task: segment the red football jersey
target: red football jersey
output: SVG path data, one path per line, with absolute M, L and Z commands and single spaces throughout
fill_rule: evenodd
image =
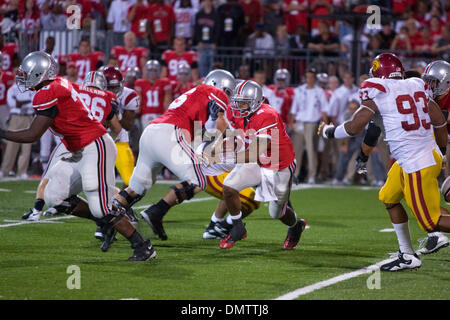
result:
M 0 69 L 0 106 L 5 105 L 7 105 L 7 91 L 14 83 L 14 81 L 15 77 L 13 73 L 9 71 L 1 71 Z
M 269 85 L 268 88 L 272 90 L 274 94 L 270 99 L 269 103 L 272 107 L 276 109 L 281 116 L 282 120 L 286 123 L 288 122 L 288 118 L 294 94 L 294 88 L 288 87 L 284 89 L 280 89 L 277 85 Z
M 179 97 L 179 96 L 195 87 L 194 83 L 193 82 L 189 82 L 184 86 L 180 83 L 176 81 L 172 81 L 171 84 L 171 88 L 173 95 L 173 99 L 175 99 Z
M 73 61 L 76 65 L 78 69 L 78 79 L 84 80 L 86 74 L 91 71 L 95 71 L 97 65 L 99 61 L 104 61 L 105 57 L 104 53 L 99 51 L 94 51 L 96 52 L 92 52 L 86 56 L 82 56 L 81 54 L 77 52 L 66 55 L 66 62 Z
M 108 91 L 104 91 L 94 88 L 87 87 L 83 85 L 75 83 L 72 83 L 73 86 L 90 110 L 93 117 L 100 123 L 104 124 L 111 114 L 112 110 L 111 104 L 113 100 L 117 99 L 116 95 L 112 92 Z
M 111 55 L 117 58 L 119 64 L 119 68 L 124 75 L 128 68 L 132 68 L 137 67 L 141 69 L 140 63 L 142 57 L 147 58 L 148 54 L 149 54 L 149 50 L 143 47 L 138 47 L 134 48 L 130 51 L 127 51 L 124 46 L 114 46 L 111 51 Z
M 445 97 L 442 98 L 439 103 L 439 106 L 441 110 L 446 110 L 450 112 L 450 92 L 446 94 Z M 450 135 L 450 124 L 447 125 L 448 134 Z M 450 145 L 450 140 L 449 143 Z
M 17 44 L 13 43 L 5 43 L 2 49 L 1 48 L 1 52 L 3 55 L 3 62 L 1 66 L 3 71 L 13 71 L 13 66 L 12 64 L 14 55 L 18 53 L 18 48 Z
M 168 110 L 161 116 L 151 122 L 152 124 L 157 123 L 166 123 L 175 125 L 180 128 L 187 130 L 190 134 L 189 140 L 193 139 L 194 135 L 194 122 L 199 122 L 202 128 L 208 119 L 209 115 L 208 105 L 209 101 L 213 100 L 217 102 L 218 106 L 225 111 L 228 103 L 228 97 L 222 90 L 206 84 L 202 84 L 185 93 L 173 101 L 169 106 Z
M 141 97 L 141 115 L 146 114 L 163 114 L 165 110 L 164 107 L 164 96 L 167 91 L 171 90 L 171 86 L 170 81 L 166 78 L 162 78 L 157 80 L 152 84 L 148 79 L 138 79 L 135 83 L 135 90 L 140 93 Z
M 168 69 L 167 76 L 170 80 L 176 81 L 177 79 L 178 63 L 187 63 L 192 68 L 196 67 L 196 64 L 198 60 L 198 54 L 193 51 L 185 51 L 182 55 L 178 56 L 174 50 L 165 50 L 162 55 L 162 59 L 165 63 Z
M 267 151 L 264 156 L 260 156 L 258 161 L 260 166 L 273 170 L 282 170 L 288 167 L 294 162 L 295 156 L 295 152 L 290 139 L 286 132 L 285 127 L 280 115 L 278 113 L 274 108 L 267 104 L 262 104 L 260 108 L 245 121 L 240 118 L 234 118 L 231 111 L 227 111 L 227 117 L 231 116 L 233 118 L 228 118 L 228 122 L 238 126 L 241 131 L 242 137 L 247 147 L 256 137 L 266 138 L 270 139 L 271 142 Z
M 57 79 L 53 81 L 48 85 L 37 91 L 33 99 L 33 108 L 37 111 L 43 111 L 52 107 L 56 106 L 58 113 L 50 127 L 51 131 L 56 135 L 62 137 L 62 141 L 68 150 L 72 152 L 78 151 L 106 133 L 105 127 L 95 119 L 86 105 L 72 84 L 67 80 L 58 76 Z

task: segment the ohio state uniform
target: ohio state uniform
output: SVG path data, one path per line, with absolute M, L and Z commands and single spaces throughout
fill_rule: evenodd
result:
M 198 124 L 199 128 L 203 128 L 206 122 L 210 119 L 209 106 L 209 101 L 215 101 L 222 110 L 226 109 L 228 98 L 224 92 L 210 85 L 203 84 L 181 95 L 171 103 L 168 110 L 161 116 L 150 123 L 143 132 L 140 141 L 140 150 L 138 160 L 129 185 L 132 190 L 141 195 L 145 193 L 153 184 L 157 173 L 165 166 L 182 181 L 189 181 L 203 189 L 206 189 L 206 178 L 201 169 L 201 165 L 197 159 L 191 144 L 194 131 L 194 121 Z
M 181 83 L 176 81 L 172 81 L 171 84 L 171 90 L 173 94 L 173 98 L 175 99 L 179 97 L 179 96 L 195 87 L 194 83 L 193 82 L 189 82 L 185 85 L 184 85 Z
M 161 78 L 156 80 L 153 84 L 147 79 L 138 79 L 135 83 L 135 89 L 141 96 L 141 116 L 149 114 L 158 116 L 164 113 L 164 97 L 167 91 L 171 90 L 171 85 L 170 81 L 166 78 Z
M 112 92 L 108 91 L 104 91 L 94 88 L 84 86 L 79 84 L 73 83 L 73 86 L 90 110 L 91 115 L 99 122 L 103 124 L 108 120 L 109 120 L 113 117 L 114 113 L 111 105 L 113 100 L 117 99 L 116 95 Z
M 12 71 L 13 67 L 12 63 L 15 55 L 18 54 L 18 48 L 17 44 L 13 43 L 5 43 L 2 49 L 1 50 L 2 55 L 3 53 L 2 59 L 3 57 L 3 62 L 1 66 L 3 71 Z
M 149 50 L 143 47 L 139 47 L 133 48 L 130 52 L 123 46 L 114 46 L 111 51 L 111 55 L 118 59 L 119 67 L 120 71 L 124 74 L 128 68 L 132 68 L 136 67 L 141 68 L 140 62 L 142 58 L 147 58 L 148 54 L 149 54 Z
M 9 71 L 1 71 L 0 69 L 0 106 L 8 104 L 6 99 L 7 95 L 7 91 L 14 83 L 14 81 L 15 77 L 13 73 Z
M 50 180 L 45 191 L 45 201 L 50 206 L 57 206 L 69 197 L 83 191 L 87 198 L 91 212 L 96 218 L 101 218 L 110 212 L 112 197 L 114 193 L 115 178 L 114 165 L 116 154 L 116 149 L 112 138 L 107 134 L 104 126 L 95 119 L 72 83 L 62 77 L 58 77 L 48 85 L 37 91 L 33 99 L 33 107 L 37 114 L 53 118 L 50 128 L 53 133 L 60 136 L 62 141 L 68 152 L 45 173 Z
M 274 108 L 281 116 L 282 120 L 286 123 L 288 122 L 288 116 L 290 112 L 291 105 L 294 94 L 294 88 L 290 87 L 281 90 L 278 86 L 274 85 L 269 85 L 268 88 L 273 91 L 273 94 L 268 96 L 268 104 Z
M 450 93 L 448 93 L 440 100 L 439 104 L 438 104 L 441 110 L 446 110 L 450 112 Z M 447 125 L 447 130 L 450 137 L 450 124 Z M 450 145 L 450 140 L 449 143 Z M 1 106 L 1 102 L 0 104 Z
M 96 52 L 92 52 L 86 56 L 82 56 L 81 54 L 77 52 L 69 54 L 65 57 L 66 62 L 73 61 L 76 65 L 78 69 L 78 77 L 81 81 L 85 79 L 86 74 L 97 69 L 97 66 L 100 61 L 104 61 L 105 57 L 104 53 L 99 51 L 94 51 Z
M 182 55 L 178 56 L 174 50 L 165 50 L 162 55 L 162 64 L 166 66 L 168 70 L 167 77 L 171 80 L 176 81 L 177 77 L 178 65 L 181 63 L 185 63 L 189 65 L 193 69 L 197 68 L 198 54 L 193 51 L 185 51 Z

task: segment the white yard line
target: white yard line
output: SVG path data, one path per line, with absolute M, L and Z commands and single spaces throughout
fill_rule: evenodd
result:
M 379 269 L 381 265 L 394 260 L 393 258 L 390 258 L 360 269 L 352 272 L 347 273 L 331 278 L 327 280 L 321 281 L 305 287 L 297 289 L 274 299 L 275 300 L 293 300 L 301 296 L 326 287 L 333 285 L 337 283 L 369 273 L 373 272 L 374 270 Z

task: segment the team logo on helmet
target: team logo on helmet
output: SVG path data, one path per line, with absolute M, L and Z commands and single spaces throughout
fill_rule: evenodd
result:
M 372 70 L 374 71 L 378 70 L 380 66 L 380 63 L 378 59 L 376 59 L 373 61 Z

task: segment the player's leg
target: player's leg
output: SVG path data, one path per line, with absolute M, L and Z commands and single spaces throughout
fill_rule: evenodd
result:
M 134 168 L 135 162 L 132 150 L 127 142 L 116 142 L 117 153 L 117 157 L 115 165 L 124 183 L 125 187 L 129 185 L 129 182 L 133 172 Z
M 115 178 L 114 167 L 117 151 L 114 143 L 111 137 L 107 133 L 86 147 L 83 152 L 83 156 L 78 165 L 78 169 L 82 179 L 83 190 L 86 195 L 91 214 L 103 224 L 103 230 L 104 240 L 101 247 L 102 251 L 107 251 L 114 237 L 116 231 L 122 235 L 130 242 L 131 246 L 134 250 L 134 254 L 128 260 L 147 260 L 157 256 L 149 240 L 144 240 L 140 234 L 131 223 L 125 214 L 125 210 L 112 206 L 112 202 L 115 188 Z
M 421 261 L 414 252 L 411 241 L 408 217 L 404 208 L 400 202 L 405 197 L 404 190 L 405 192 L 404 184 L 408 182 L 404 178 L 404 173 L 399 164 L 396 161 L 389 170 L 386 182 L 379 192 L 379 199 L 384 203 L 389 215 L 398 240 L 399 250 L 397 258 L 391 262 L 384 264 L 379 268 L 383 271 L 396 271 L 406 269 L 412 269 L 420 267 Z
M 167 140 L 162 143 L 159 141 L 158 145 L 153 151 L 158 161 L 166 167 L 180 179 L 182 182 L 171 186 L 169 192 L 155 204 L 140 213 L 142 216 L 161 240 L 167 240 L 167 235 L 163 227 L 162 220 L 171 207 L 190 199 L 206 188 L 206 177 L 201 170 L 201 166 L 195 155 L 194 151 L 186 140 L 181 129 L 174 126 L 166 125 L 161 128 Z
M 242 221 L 242 204 L 239 192 L 244 189 L 261 184 L 261 169 L 258 164 L 249 163 L 247 164 L 237 164 L 225 179 L 223 183 L 223 196 L 230 214 L 233 222 L 233 226 L 228 236 L 220 242 L 220 248 L 224 249 L 234 247 L 235 242 L 243 239 L 246 237 L 247 233 L 245 226 Z

